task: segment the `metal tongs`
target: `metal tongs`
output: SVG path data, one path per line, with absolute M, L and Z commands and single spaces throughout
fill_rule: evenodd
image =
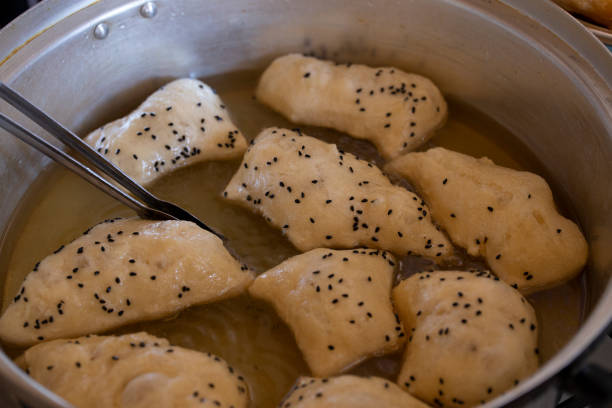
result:
M 158 199 L 124 173 L 117 167 L 97 152 L 80 138 L 27 100 L 22 96 L 4 83 L 0 82 L 0 99 L 4 100 L 63 143 L 78 152 L 88 161 L 87 165 L 82 163 L 29 130 L 23 127 L 2 113 L 0 113 L 0 127 L 78 175 L 96 187 L 132 209 L 143 219 L 166 220 L 182 220 L 194 222 L 199 226 L 225 240 L 225 238 L 186 210 L 172 203 Z M 99 171 L 114 181 L 127 191 L 121 190 L 92 169 Z

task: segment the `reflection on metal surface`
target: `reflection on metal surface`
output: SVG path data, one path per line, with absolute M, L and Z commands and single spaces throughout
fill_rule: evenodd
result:
M 16 26 L 9 34 L 7 29 L 1 30 L 0 34 L 6 41 L 0 47 L 0 55 L 5 55 L 0 61 L 0 67 L 8 61 L 22 49 L 42 34 L 56 25 L 65 19 L 99 2 L 100 0 L 76 0 L 70 3 L 66 1 L 61 5 L 64 6 L 63 13 L 49 13 L 45 10 L 41 11 L 41 7 L 34 7 L 30 10 L 8 25 L 12 25 L 22 19 L 27 20 L 29 24 Z M 51 8 L 51 0 L 47 0 L 45 6 Z M 16 38 L 19 41 L 9 41 Z
M 143 17 L 148 18 L 153 18 L 157 13 L 157 6 L 155 2 L 149 1 L 142 5 L 140 9 L 140 13 Z
M 27 40 L 27 41 L 13 49 L 5 58 L 0 61 L 0 67 L 13 56 L 19 52 L 20 50 L 26 46 L 32 41 L 49 29 L 51 27 L 47 27 L 42 30 Z
M 110 29 L 108 24 L 106 23 L 100 23 L 95 26 L 94 31 L 94 37 L 97 39 L 103 39 L 107 37 Z

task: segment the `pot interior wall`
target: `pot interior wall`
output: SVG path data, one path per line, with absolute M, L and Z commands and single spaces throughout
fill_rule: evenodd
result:
M 143 97 L 171 78 L 191 75 L 202 77 L 238 70 L 262 68 L 275 56 L 290 52 L 306 52 L 344 62 L 360 62 L 376 65 L 392 65 L 431 77 L 449 97 L 463 101 L 496 120 L 520 139 L 539 158 L 561 198 L 570 203 L 587 235 L 591 248 L 590 282 L 591 306 L 595 305 L 608 285 L 612 260 L 612 219 L 609 215 L 612 202 L 612 147 L 609 103 L 603 106 L 600 92 L 609 92 L 604 82 L 596 79 L 593 69 L 559 38 L 501 2 L 436 0 L 422 1 L 381 0 L 376 2 L 341 0 L 290 2 L 279 0 L 226 0 L 222 2 L 194 0 L 157 0 L 158 12 L 154 18 L 143 18 L 138 11 L 143 1 L 101 0 L 49 28 L 0 65 L 0 79 L 10 84 L 69 127 L 83 134 L 137 105 Z M 6 230 L 12 213 L 25 190 L 48 161 L 4 133 L 0 145 L 0 230 Z M 109 23 L 109 36 L 101 40 L 92 35 L 95 24 L 103 21 Z M 2 111 L 13 111 L 1 104 Z

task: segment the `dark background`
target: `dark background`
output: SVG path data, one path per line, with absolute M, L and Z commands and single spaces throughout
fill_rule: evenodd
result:
M 33 5 L 39 1 L 37 0 L 0 0 L 0 29 L 6 25 L 19 15 L 28 9 L 30 5 Z

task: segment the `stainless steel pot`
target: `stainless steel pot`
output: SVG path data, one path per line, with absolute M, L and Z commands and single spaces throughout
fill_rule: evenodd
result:
M 431 77 L 447 95 L 467 103 L 504 125 L 536 154 L 554 181 L 571 200 L 591 246 L 589 281 L 591 298 L 587 318 L 577 335 L 530 379 L 486 406 L 555 406 L 561 376 L 577 367 L 577 361 L 610 324 L 612 317 L 612 123 L 612 61 L 606 49 L 579 24 L 549 2 L 526 0 L 226 0 L 159 0 L 147 4 L 142 0 L 46 0 L 0 32 L 0 79 L 15 87 L 69 127 L 82 132 L 109 118 L 109 105 L 115 110 L 126 110 L 157 84 L 153 79 L 188 75 L 205 76 L 239 69 L 263 67 L 274 56 L 292 51 L 316 51 L 329 57 L 373 64 L 393 64 Z M 21 196 L 48 161 L 4 133 L 0 139 L 0 230 L 5 230 Z M 26 376 L 4 354 L 0 353 L 0 382 L 18 400 L 35 407 L 66 407 L 64 402 Z M 0 105 L 3 112 L 11 110 L 5 105 Z

